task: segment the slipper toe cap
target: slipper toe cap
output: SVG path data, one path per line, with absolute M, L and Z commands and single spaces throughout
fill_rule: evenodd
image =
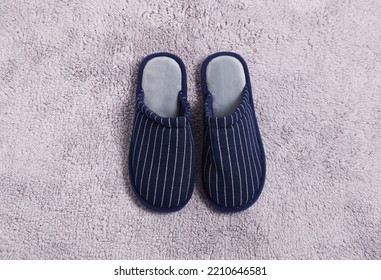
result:
M 194 145 L 189 120 L 185 118 L 171 119 L 162 120 L 147 117 L 147 115 L 139 113 L 136 119 L 136 129 L 133 134 L 131 145 L 130 158 L 129 162 L 131 183 L 138 198 L 143 204 L 152 210 L 156 211 L 169 212 L 180 210 L 188 201 L 192 195 L 194 182 Z

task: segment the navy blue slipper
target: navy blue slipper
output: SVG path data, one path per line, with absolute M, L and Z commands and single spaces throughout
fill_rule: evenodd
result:
M 205 130 L 203 158 L 203 185 L 214 207 L 220 211 L 233 212 L 245 210 L 257 200 L 263 188 L 266 173 L 265 154 L 255 114 L 252 92 L 249 75 L 248 68 L 243 58 L 236 53 L 226 52 L 219 52 L 208 57 L 202 64 L 201 75 L 202 92 L 204 100 L 204 116 Z
M 194 183 L 194 143 L 191 130 L 191 109 L 187 99 L 187 90 L 185 66 L 181 59 L 171 53 L 156 53 L 148 56 L 143 60 L 139 67 L 137 83 L 136 106 L 133 129 L 130 145 L 129 160 L 129 170 L 131 183 L 134 191 L 142 204 L 154 211 L 171 212 L 179 210 L 185 206 L 193 193 Z

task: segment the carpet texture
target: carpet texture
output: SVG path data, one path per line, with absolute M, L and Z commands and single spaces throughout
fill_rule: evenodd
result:
M 71 1 L 3 0 L 0 4 L 0 259 L 214 259 L 381 259 L 381 253 L 381 16 L 381 3 L 375 0 L 349 1 L 252 1 L 246 0 L 210 1 L 104 1 L 99 0 Z M 187 65 L 190 103 L 193 109 L 193 128 L 197 151 L 195 192 L 189 204 L 180 213 L 158 214 L 147 211 L 137 202 L 129 182 L 127 167 L 128 150 L 132 126 L 137 68 L 143 57 L 156 51 L 168 51 L 179 55 Z M 200 64 L 211 53 L 222 50 L 239 52 L 246 60 L 251 73 L 257 115 L 267 155 L 268 175 L 262 195 L 253 207 L 242 213 L 226 214 L 215 212 L 210 206 L 201 185 L 202 117 L 202 99 L 200 89 Z

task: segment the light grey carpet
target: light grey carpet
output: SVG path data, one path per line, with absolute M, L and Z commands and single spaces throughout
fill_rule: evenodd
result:
M 381 28 L 381 6 L 379 1 L 360 0 L 356 1 L 243 1 L 182 1 L 174 0 L 158 1 L 38 1 L 2 0 L 0 4 L 0 259 L 100 259 L 107 258 L 168 259 L 253 258 L 262 259 L 381 259 Z M 136 200 L 130 188 L 126 166 L 133 113 L 137 65 L 143 57 L 155 51 L 170 51 L 184 59 L 188 71 L 189 97 L 194 112 L 193 125 L 197 151 L 197 176 L 195 193 L 187 207 L 179 213 L 161 215 L 146 211 Z M 202 104 L 199 82 L 200 64 L 207 55 L 220 50 L 236 51 L 246 59 L 251 73 L 259 124 L 267 153 L 268 175 L 263 194 L 255 205 L 245 212 L 236 214 L 219 214 L 210 208 L 200 183 L 202 136 Z

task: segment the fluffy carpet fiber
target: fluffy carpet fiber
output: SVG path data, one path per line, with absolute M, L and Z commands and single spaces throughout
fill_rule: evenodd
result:
M 0 259 L 7 259 L 269 259 L 381 259 L 381 25 L 381 4 L 378 0 L 328 1 L 295 0 L 291 1 L 209 0 L 121 1 L 87 0 L 81 1 L 3 0 L 0 4 Z M 195 192 L 188 206 L 177 214 L 158 214 L 147 211 L 138 203 L 131 190 L 127 169 L 127 161 L 133 114 L 137 66 L 144 56 L 156 51 L 168 51 L 179 55 L 187 65 L 190 103 L 193 109 L 193 128 L 197 151 L 197 174 Z M 215 212 L 210 206 L 202 189 L 200 173 L 203 129 L 200 84 L 200 64 L 207 55 L 222 50 L 239 52 L 246 60 L 251 73 L 258 120 L 267 154 L 268 174 L 263 194 L 253 207 L 242 213 L 226 214 Z

